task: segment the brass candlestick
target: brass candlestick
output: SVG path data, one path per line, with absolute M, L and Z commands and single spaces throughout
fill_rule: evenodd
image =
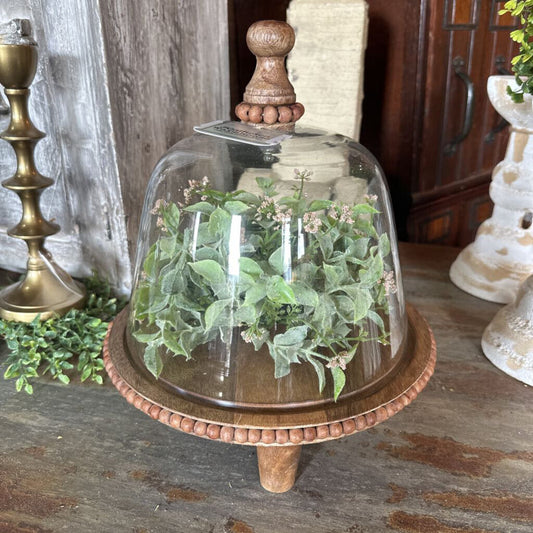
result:
M 14 175 L 1 183 L 4 187 L 17 193 L 21 200 L 23 211 L 21 221 L 8 231 L 8 235 L 25 240 L 28 247 L 27 271 L 23 280 L 0 291 L 0 318 L 30 323 L 38 314 L 43 319 L 62 314 L 72 308 L 81 306 L 85 298 L 85 289 L 54 263 L 50 253 L 44 247 L 45 238 L 58 232 L 59 226 L 44 219 L 39 206 L 39 199 L 42 191 L 53 184 L 53 180 L 40 174 L 35 167 L 33 154 L 36 143 L 46 135 L 32 124 L 28 111 L 29 88 L 35 75 L 37 64 L 37 46 L 31 37 L 31 28 L 28 20 L 13 20 L 3 27 L 7 30 L 0 33 L 0 84 L 4 86 L 11 110 L 10 124 L 0 137 L 11 144 L 16 154 L 17 169 Z

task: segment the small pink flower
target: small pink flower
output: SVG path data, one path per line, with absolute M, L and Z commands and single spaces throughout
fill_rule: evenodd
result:
M 347 351 L 343 351 L 338 354 L 330 360 L 328 364 L 325 366 L 328 368 L 332 368 L 339 367 L 343 370 L 347 369 L 346 368 L 346 365 L 350 357 Z
M 210 185 L 209 179 L 206 175 L 202 180 L 188 180 L 189 187 L 184 189 L 183 193 L 186 205 L 190 203 L 193 194 L 197 194 L 200 195 L 202 200 L 207 199 L 207 197 L 203 193 Z
M 382 277 L 378 282 L 378 283 L 383 285 L 385 289 L 385 294 L 388 296 L 397 292 L 397 287 L 395 279 L 394 272 L 392 271 L 384 271 Z
M 276 222 L 282 223 L 289 222 L 291 218 L 292 214 L 292 209 L 288 208 L 290 209 L 283 210 L 283 208 L 276 204 L 274 204 L 275 206 L 275 212 L 272 216 L 272 220 Z
M 342 206 L 341 212 L 339 220 L 344 223 L 353 224 L 353 220 L 351 216 L 351 207 L 346 204 Z
M 156 200 L 152 209 L 150 212 L 151 214 L 155 215 L 159 214 L 162 209 L 168 205 L 168 203 L 163 199 L 161 198 Z
M 309 212 L 304 214 L 303 219 L 304 227 L 304 231 L 311 233 L 317 233 L 322 225 L 322 221 L 315 212 Z

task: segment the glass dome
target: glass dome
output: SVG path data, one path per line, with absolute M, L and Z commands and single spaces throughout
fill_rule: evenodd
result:
M 277 144 L 263 147 L 197 133 L 173 146 L 158 163 L 149 182 L 142 215 L 126 342 L 138 370 L 158 380 L 159 385 L 197 402 L 242 409 L 296 409 L 370 394 L 390 381 L 409 356 L 406 346 L 406 319 L 395 232 L 388 191 L 379 164 L 366 149 L 349 138 L 319 130 L 297 126 Z

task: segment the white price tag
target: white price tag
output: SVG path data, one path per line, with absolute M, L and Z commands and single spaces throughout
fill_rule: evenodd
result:
M 282 141 L 292 136 L 285 133 L 281 134 L 279 131 L 266 128 L 262 128 L 239 122 L 231 121 L 217 121 L 193 127 L 194 131 L 199 133 L 257 146 L 272 146 L 278 144 Z

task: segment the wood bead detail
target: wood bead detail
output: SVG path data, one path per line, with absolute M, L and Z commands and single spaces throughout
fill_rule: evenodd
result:
M 238 118 L 242 121 L 257 124 L 261 123 L 265 125 L 283 124 L 294 123 L 304 114 L 304 106 L 298 103 L 288 106 L 278 106 L 268 105 L 264 106 L 242 103 L 236 106 L 235 111 Z
M 231 443 L 260 446 L 287 447 L 334 439 L 365 430 L 389 418 L 400 411 L 412 401 L 424 387 L 433 373 L 436 360 L 436 346 L 430 331 L 431 341 L 431 353 L 425 369 L 415 382 L 402 394 L 385 404 L 365 413 L 326 424 L 307 427 L 270 429 L 236 427 L 192 419 L 184 413 L 177 413 L 150 401 L 135 391 L 117 372 L 109 352 L 109 340 L 112 330 L 110 325 L 103 347 L 104 366 L 113 384 L 127 401 L 153 418 L 174 428 L 203 438 Z

